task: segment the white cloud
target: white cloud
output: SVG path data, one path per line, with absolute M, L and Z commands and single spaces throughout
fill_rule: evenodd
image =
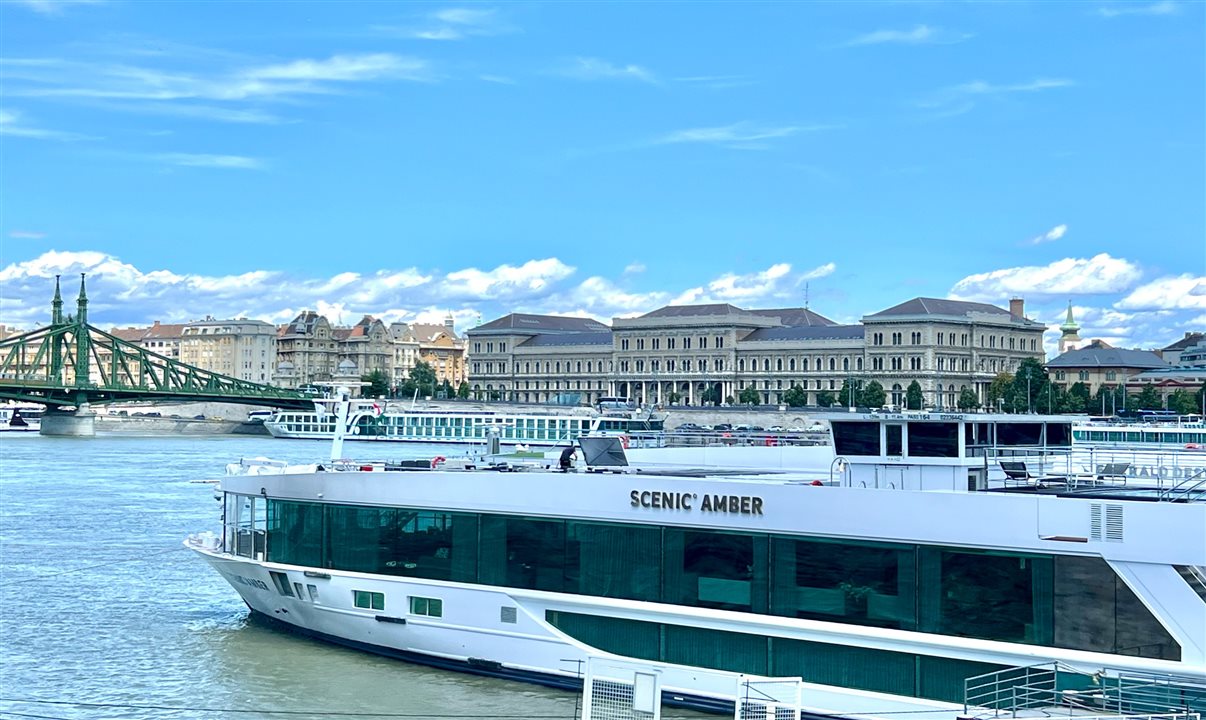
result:
M 1034 92 L 1044 90 L 1074 86 L 1075 82 L 1069 79 L 1055 78 L 1037 78 L 1029 82 L 999 85 L 995 85 L 981 80 L 977 80 L 950 88 L 953 92 L 975 95 L 987 95 L 1023 92 Z
M 514 79 L 504 76 L 489 74 L 483 74 L 478 77 L 483 81 L 497 84 L 512 85 L 518 84 Z
M 807 280 L 815 279 L 832 274 L 837 266 L 831 262 L 802 273 L 792 273 L 792 266 L 787 263 L 777 263 L 763 271 L 742 275 L 727 272 L 703 286 L 692 288 L 682 292 L 672 300 L 672 304 L 723 303 L 745 304 L 755 306 L 762 302 L 771 301 L 801 304 L 800 286 Z
M 620 79 L 636 80 L 648 83 L 656 83 L 657 79 L 652 72 L 638 65 L 633 64 L 623 65 L 617 65 L 601 59 L 589 57 L 577 57 L 565 66 L 558 70 L 557 74 L 582 80 L 597 80 Z
M 553 283 L 571 275 L 576 270 L 553 257 L 540 260 L 531 260 L 518 267 L 504 264 L 488 271 L 470 268 L 449 273 L 437 291 L 443 297 L 467 299 L 471 298 L 497 300 L 550 291 Z
M 35 139 L 67 141 L 85 139 L 85 136 L 74 133 L 35 127 L 22 123 L 21 115 L 14 111 L 0 110 L 0 135 L 5 135 Z
M 626 275 L 639 274 L 645 272 L 647 268 L 642 262 L 633 262 L 626 266 L 622 272 Z
M 1097 11 L 1102 17 L 1111 18 L 1127 15 L 1173 15 L 1179 13 L 1180 9 L 1179 4 L 1170 0 L 1144 5 L 1133 2 L 1129 3 L 1100 7 Z
M 838 127 L 829 125 L 812 125 L 808 126 L 792 125 L 761 125 L 749 122 L 739 122 L 731 125 L 714 127 L 692 128 L 674 131 L 656 138 L 652 143 L 656 145 L 690 143 L 701 143 L 712 144 L 731 149 L 765 149 L 769 147 L 768 141 L 788 137 L 801 132 L 819 131 Z
M 46 234 L 41 232 L 20 230 L 13 230 L 8 233 L 8 237 L 15 239 L 21 239 L 36 240 L 45 238 Z
M 1031 239 L 1029 244 L 1036 245 L 1061 239 L 1066 234 L 1067 228 L 1067 224 L 1060 224 L 1048 231 Z
M 1195 276 L 1191 274 L 1184 274 L 1179 276 L 1158 278 L 1136 288 L 1116 304 L 1119 309 L 1140 310 L 1206 310 L 1206 276 Z
M 415 24 L 407 26 L 374 26 L 374 29 L 392 35 L 405 38 L 436 41 L 448 41 L 459 40 L 472 36 L 490 36 L 516 32 L 517 28 L 508 22 L 504 21 L 496 10 L 476 7 L 474 8 L 447 8 L 429 13 Z
M 233 155 L 198 154 L 180 153 L 167 153 L 154 156 L 158 160 L 169 164 L 187 167 L 196 167 L 230 169 L 264 169 L 264 162 L 257 158 Z
M 666 303 L 670 295 L 662 290 L 645 293 L 625 292 L 605 278 L 594 276 L 585 280 L 577 286 L 564 293 L 549 299 L 550 304 L 565 309 L 558 314 L 570 314 L 583 317 L 591 317 L 607 323 L 614 317 L 640 315 Z
M 962 42 L 973 37 L 973 34 L 948 31 L 922 24 L 920 24 L 908 30 L 891 30 L 883 29 L 858 36 L 844 44 L 848 46 L 860 46 L 884 44 L 908 44 L 912 45 L 931 44 L 952 44 Z
M 1139 280 L 1141 274 L 1138 267 L 1125 259 L 1115 258 L 1103 253 L 1090 258 L 1067 258 L 1042 266 L 1026 266 L 1009 268 L 967 276 L 956 283 L 949 292 L 950 298 L 999 303 L 1005 298 L 1015 295 L 1069 295 L 1115 293 L 1127 290 Z
M 348 82 L 363 81 L 398 75 L 404 76 L 426 67 L 424 62 L 387 53 L 354 55 L 336 55 L 324 60 L 301 59 L 289 63 L 252 69 L 246 72 L 246 77 L 258 79 L 300 81 L 325 81 Z
M 238 62 L 238 66 L 195 70 L 180 70 L 112 62 L 108 59 L 70 61 L 51 58 L 5 58 L 0 71 L 7 96 L 91 101 L 93 108 L 185 116 L 235 123 L 282 123 L 281 117 L 264 111 L 257 103 L 284 100 L 306 95 L 333 94 L 349 84 L 394 81 L 430 82 L 437 79 L 426 60 L 389 53 L 337 54 L 323 59 L 303 58 L 285 62 L 259 63 L 211 52 L 196 61 L 211 65 Z M 136 53 L 140 60 L 153 59 L 167 64 L 175 59 L 157 54 Z
M 318 310 L 334 322 L 352 323 L 368 313 L 385 321 L 440 322 L 451 311 L 461 329 L 516 311 L 581 316 L 608 322 L 615 317 L 643 314 L 673 301 L 675 293 L 659 283 L 654 291 L 623 289 L 610 279 L 598 276 L 573 281 L 574 268 L 555 258 L 534 259 L 523 263 L 499 265 L 490 269 L 468 268 L 442 272 L 409 268 L 368 273 L 338 270 L 324 277 L 300 277 L 273 270 L 254 270 L 217 276 L 181 273 L 165 268 L 144 269 L 102 252 L 48 251 L 32 259 L 0 268 L 4 323 L 28 328 L 47 321 L 54 275 L 62 275 L 68 305 L 74 295 L 74 277 L 87 272 L 92 320 L 101 327 L 149 324 L 153 321 L 185 322 L 210 315 L 222 318 L 246 316 L 278 324 L 292 319 L 303 309 Z M 785 262 L 745 275 L 725 273 L 684 294 L 678 302 L 731 302 L 747 307 L 803 304 L 803 282 L 835 271 L 831 263 L 797 273 Z
M 981 80 L 977 80 L 941 89 L 932 93 L 916 102 L 917 107 L 930 111 L 929 119 L 937 119 L 962 115 L 976 108 L 979 101 L 991 98 L 999 99 L 1016 94 L 1029 94 L 1038 92 L 1075 86 L 1075 81 L 1064 78 L 1052 78 L 1040 77 L 1030 81 L 1008 84 L 995 84 Z

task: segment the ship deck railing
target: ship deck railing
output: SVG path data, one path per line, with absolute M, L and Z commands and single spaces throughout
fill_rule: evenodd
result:
M 1105 668 L 1090 673 L 1058 661 L 1033 665 L 1010 668 L 967 678 L 964 683 L 964 717 L 982 718 L 1048 716 L 1073 716 L 1081 720 L 1090 717 L 1123 717 L 1148 720 L 1179 720 L 1198 719 L 1206 709 L 1206 676 L 1118 671 Z
M 1019 490 L 1037 489 L 1114 494 L 1161 501 L 1192 502 L 1206 500 L 1206 453 L 1169 453 L 1165 451 L 1072 447 L 991 448 L 976 448 L 990 476 L 990 490 L 1005 489 Z

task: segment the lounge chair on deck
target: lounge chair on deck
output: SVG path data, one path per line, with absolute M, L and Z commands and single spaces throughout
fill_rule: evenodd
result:
M 1000 461 L 999 463 L 1008 480 L 1016 481 L 1027 484 L 1039 479 L 1028 471 L 1024 462 L 1018 461 Z
M 1067 478 L 1035 475 L 1029 471 L 1024 461 L 1007 461 L 1001 460 L 999 463 L 1007 478 L 1007 482 L 1012 481 L 1022 484 L 1040 486 L 1044 484 L 1050 484 L 1067 483 Z
M 1117 463 L 1106 463 L 1098 466 L 1096 476 L 1098 480 L 1104 481 L 1108 480 L 1113 481 L 1118 481 L 1125 484 L 1126 480 L 1126 474 L 1130 467 L 1130 463 L 1126 462 L 1119 462 Z

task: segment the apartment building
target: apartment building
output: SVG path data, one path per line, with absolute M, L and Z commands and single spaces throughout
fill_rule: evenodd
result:
M 276 369 L 277 353 L 277 328 L 263 321 L 245 319 L 219 320 L 208 318 L 203 321 L 189 323 L 183 328 L 180 339 L 179 360 L 183 363 L 247 381 L 266 384 L 272 381 Z

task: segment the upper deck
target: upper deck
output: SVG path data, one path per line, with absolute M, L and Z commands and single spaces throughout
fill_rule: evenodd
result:
M 1206 500 L 1206 455 L 1197 463 L 1193 457 L 1155 457 L 1156 473 L 1138 477 L 1130 470 L 1139 458 L 1073 446 L 1073 426 L 1085 422 L 1083 417 L 1064 415 L 1015 415 L 964 413 L 854 413 L 829 415 L 835 447 L 835 481 L 848 486 L 914 490 L 969 491 L 1002 490 L 1116 499 L 1188 502 Z

